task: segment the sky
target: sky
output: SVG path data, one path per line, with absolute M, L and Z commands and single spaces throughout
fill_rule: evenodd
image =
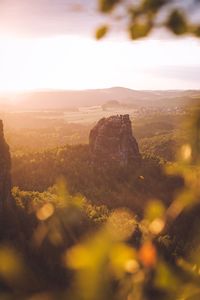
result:
M 121 86 L 136 89 L 200 89 L 200 41 L 191 37 L 185 38 L 175 38 L 163 32 L 157 32 L 148 38 L 135 42 L 129 40 L 123 26 L 114 24 L 110 36 L 98 42 L 94 38 L 95 29 L 106 22 L 110 23 L 110 17 L 106 17 L 97 13 L 97 2 L 90 0 L 75 1 L 65 0 L 1 0 L 0 5 L 0 92 L 14 92 L 39 89 L 68 89 L 73 90 L 102 88 L 116 86 Z

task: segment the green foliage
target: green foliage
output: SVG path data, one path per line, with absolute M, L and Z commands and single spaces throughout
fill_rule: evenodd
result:
M 102 38 L 107 34 L 108 28 L 107 26 L 103 26 L 99 27 L 96 31 L 96 39 L 98 40 Z
M 120 2 L 120 0 L 99 0 L 99 7 L 100 11 L 105 12 L 103 13 L 107 13 L 109 12 L 113 9 L 116 4 Z
M 105 205 L 111 208 L 125 206 L 135 210 L 140 215 L 143 211 L 143 205 L 147 198 L 160 198 L 167 204 L 171 199 L 176 187 L 179 186 L 179 180 L 176 179 L 170 180 L 166 177 L 158 160 L 150 158 L 145 158 L 140 166 L 131 166 L 127 169 L 110 165 L 106 167 L 96 167 L 91 165 L 89 148 L 86 144 L 85 146 L 69 146 L 41 153 L 34 153 L 22 156 L 13 157 L 13 168 L 12 172 L 13 180 L 13 184 L 23 190 L 38 191 L 43 192 L 54 184 L 59 177 L 63 176 L 68 184 L 70 193 L 75 194 L 80 193 L 88 199 L 94 204 L 99 205 Z M 141 180 L 142 176 L 145 179 Z
M 167 1 L 168 0 L 144 0 L 141 5 L 142 5 L 143 10 L 146 11 L 152 11 L 150 12 L 155 13 L 165 5 L 166 5 Z
M 182 13 L 177 10 L 174 10 L 170 15 L 166 25 L 174 34 L 179 35 L 185 34 L 187 31 L 187 23 L 185 17 Z
M 10 146 L 11 152 L 16 155 L 20 155 L 24 153 L 38 152 L 58 147 L 59 146 L 61 147 L 67 144 L 69 145 L 82 144 L 88 143 L 88 138 L 91 125 L 85 124 L 86 125 L 76 124 L 69 124 L 63 123 L 63 121 L 59 119 L 53 123 L 45 119 L 45 114 L 43 117 L 44 119 L 38 123 L 38 114 L 33 112 L 31 116 L 26 116 L 22 117 L 24 124 L 22 125 L 20 120 L 11 120 L 11 127 L 6 133 L 6 138 Z M 28 120 L 29 118 L 34 124 L 29 125 Z
M 154 220 L 158 218 L 163 218 L 165 211 L 165 209 L 163 205 L 160 201 L 156 200 L 149 202 L 146 208 L 146 212 L 145 217 L 148 221 L 152 222 Z
M 199 5 L 198 1 L 192 1 L 192 3 L 188 3 L 171 0 L 141 0 L 134 3 L 130 3 L 124 0 L 121 1 L 99 0 L 99 8 L 101 12 L 107 13 L 114 10 L 117 6 L 123 7 L 126 13 L 124 15 L 124 19 L 128 24 L 128 31 L 130 35 L 131 39 L 135 40 L 150 35 L 151 29 L 158 28 L 165 28 L 169 30 L 176 35 L 189 34 L 196 35 L 194 36 L 199 37 L 199 23 L 192 23 L 191 21 L 190 10 L 199 10 Z M 114 18 L 116 16 L 113 14 Z
M 147 23 L 141 22 L 135 22 L 131 24 L 129 30 L 131 39 L 133 40 L 144 37 L 148 35 L 150 31 L 152 26 L 151 27 L 151 23 L 145 22 Z
M 16 187 L 12 188 L 12 195 L 15 201 L 18 208 L 22 210 L 29 215 L 36 215 L 39 210 L 47 204 L 51 204 L 54 208 L 56 210 L 72 206 L 74 206 L 83 210 L 88 219 L 92 224 L 99 225 L 105 222 L 109 216 L 109 212 L 108 208 L 104 205 L 100 206 L 95 205 L 91 203 L 87 200 L 79 195 L 73 196 L 69 194 L 67 188 L 66 190 L 65 184 L 63 187 L 63 181 L 58 181 L 60 182 L 50 188 L 46 191 L 41 193 L 42 192 L 23 191 Z

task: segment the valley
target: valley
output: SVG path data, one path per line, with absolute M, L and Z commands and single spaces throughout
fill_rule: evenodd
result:
M 183 205 L 176 217 L 168 216 L 179 194 L 190 189 L 187 185 L 190 163 L 182 169 L 177 168 L 190 153 L 189 143 L 190 135 L 187 123 L 196 110 L 197 115 L 200 92 L 193 92 L 156 92 L 145 92 L 141 101 L 131 100 L 114 100 L 100 101 L 91 106 L 88 102 L 81 103 L 89 105 L 66 108 L 63 101 L 58 109 L 48 106 L 44 109 L 37 102 L 31 106 L 2 107 L 0 113 L 3 123 L 0 147 L 2 167 L 0 173 L 3 182 L 7 183 L 6 194 L 9 200 L 0 213 L 2 227 L 1 238 L 7 241 L 25 257 L 28 275 L 39 279 L 40 283 L 33 283 L 34 291 L 45 290 L 50 283 L 57 298 L 57 286 L 63 294 L 67 288 L 70 292 L 73 281 L 70 268 L 58 263 L 63 253 L 71 253 L 72 249 L 84 246 L 89 237 L 89 246 L 100 234 L 102 246 L 111 247 L 116 251 L 119 241 L 123 251 L 142 251 L 141 245 L 145 245 L 146 239 L 150 239 L 150 251 L 158 251 L 164 258 L 167 264 L 176 259 L 187 257 L 190 247 L 194 250 L 198 242 L 198 235 L 185 235 L 185 226 L 191 223 L 191 216 L 198 223 L 199 204 L 193 206 L 193 211 L 186 211 Z M 31 294 L 30 277 L 28 283 L 26 292 L 20 289 L 20 293 L 25 296 Z M 111 289 L 114 300 L 118 290 Z M 96 241 L 93 247 L 94 254 L 97 250 Z M 173 274 L 180 268 L 175 264 Z M 139 263 L 143 264 L 143 258 L 137 258 Z M 184 93 L 189 93 L 186 98 L 181 98 Z M 147 267 L 153 270 L 155 264 Z M 127 93 L 133 95 L 133 91 L 128 90 Z M 151 289 L 156 289 L 153 282 Z M 104 256 L 111 255 L 107 251 Z M 113 246 L 108 246 L 111 240 Z M 158 99 L 152 100 L 153 95 Z M 122 92 L 118 87 L 117 92 Z M 168 97 L 165 101 L 164 94 Z

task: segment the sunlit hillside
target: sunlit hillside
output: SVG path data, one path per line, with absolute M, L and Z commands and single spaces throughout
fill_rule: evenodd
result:
M 93 90 L 67 91 L 44 91 L 8 94 L 1 96 L 0 100 L 4 107 L 14 110 L 65 110 L 70 109 L 75 110 L 80 109 L 83 107 L 92 107 L 105 105 L 111 101 L 116 101 L 123 106 L 129 105 L 126 109 L 142 107 L 158 107 L 162 108 L 178 107 L 182 106 L 188 103 L 198 103 L 200 97 L 200 93 L 198 90 L 178 91 L 150 91 L 134 90 L 118 87 L 113 88 Z

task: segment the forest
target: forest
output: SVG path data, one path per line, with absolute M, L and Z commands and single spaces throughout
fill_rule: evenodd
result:
M 133 134 L 138 143 L 141 159 L 139 164 L 135 161 L 125 167 L 111 162 L 105 165 L 91 163 L 90 132 L 98 121 L 92 123 L 85 119 L 83 123 L 70 123 L 61 119 L 59 112 L 23 112 L 23 123 L 18 112 L 12 113 L 7 111 L 3 113 L 5 137 L 10 145 L 12 185 L 12 209 L 1 216 L 1 240 L 0 259 L 1 295 L 7 299 L 57 299 L 132 299 L 131 293 L 135 299 L 174 299 L 184 294 L 185 299 L 198 299 L 198 248 L 199 243 L 198 232 L 199 213 L 198 194 L 198 145 L 199 141 L 198 128 L 199 110 L 187 107 L 180 111 L 156 111 L 130 116 Z M 191 145 L 191 134 L 196 137 L 196 144 Z M 191 158 L 191 146 L 193 152 L 194 158 Z M 190 291 L 191 285 L 197 288 Z

